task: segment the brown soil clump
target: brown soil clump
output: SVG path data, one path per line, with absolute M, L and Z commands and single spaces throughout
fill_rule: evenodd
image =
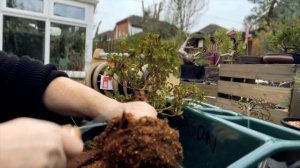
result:
M 168 125 L 167 121 L 148 117 L 143 117 L 136 121 L 131 114 L 127 114 L 122 117 L 115 117 L 107 126 L 104 132 L 99 136 L 95 138 L 96 147 L 99 152 L 97 157 L 93 156 L 94 159 L 86 159 L 86 163 L 77 166 L 79 167 L 83 166 L 87 168 L 178 168 L 183 158 L 183 152 L 182 147 L 179 141 L 179 133 Z

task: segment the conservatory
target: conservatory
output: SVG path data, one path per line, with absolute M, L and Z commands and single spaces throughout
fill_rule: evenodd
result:
M 54 64 L 61 70 L 63 70 L 68 73 L 71 77 L 78 78 L 84 77 L 84 73 L 85 69 L 88 65 L 92 55 L 93 21 L 94 10 L 98 0 L 2 0 L 0 3 L 0 49 L 10 54 L 14 54 L 20 56 L 27 55 L 46 63 L 44 64 L 50 63 Z

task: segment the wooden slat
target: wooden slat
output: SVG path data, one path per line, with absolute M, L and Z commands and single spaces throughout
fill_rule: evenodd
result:
M 202 90 L 206 96 L 218 97 L 217 96 L 217 92 L 218 86 L 216 85 L 209 85 L 201 84 L 197 84 L 197 85 L 201 90 L 202 88 Z
M 282 88 L 278 87 L 264 86 L 255 84 L 251 84 L 235 82 L 223 81 L 219 81 L 218 86 L 218 93 L 222 93 L 230 95 L 255 99 L 263 99 L 268 102 L 279 104 L 283 105 L 288 107 L 290 105 L 291 93 L 292 89 L 290 88 Z
M 209 97 L 205 96 L 204 98 L 205 98 L 204 102 L 212 105 L 216 105 L 215 104 L 217 97 L 211 97 L 207 96 Z
M 238 78 L 257 79 L 275 81 L 284 81 L 288 82 L 293 81 L 293 79 L 295 72 L 295 65 L 293 64 L 221 64 L 219 74 L 220 77 L 229 77 Z
M 296 72 L 295 77 L 297 78 L 294 83 L 292 98 L 290 109 L 290 115 L 288 116 L 293 117 L 298 117 L 296 118 L 300 117 L 300 66 L 298 63 L 296 67 Z
M 246 113 L 240 109 L 241 105 L 236 102 L 237 101 L 221 98 L 218 97 L 215 103 L 215 105 L 224 109 L 225 109 L 240 113 Z M 270 122 L 277 123 L 275 124 L 280 124 L 281 119 L 282 119 L 288 116 L 288 112 L 279 110 L 271 109 L 269 109 L 270 114 L 271 114 L 270 118 Z
M 203 91 L 206 96 L 218 97 L 217 96 L 217 90 L 218 86 L 216 85 L 209 85 L 201 83 L 195 83 L 197 87 L 198 87 Z M 192 83 L 190 82 L 184 82 L 182 81 L 179 83 L 183 84 Z

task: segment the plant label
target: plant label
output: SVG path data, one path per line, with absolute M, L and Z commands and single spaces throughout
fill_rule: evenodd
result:
M 105 90 L 113 90 L 112 81 L 113 80 L 110 80 L 109 76 L 107 76 L 101 75 L 101 78 L 100 89 Z

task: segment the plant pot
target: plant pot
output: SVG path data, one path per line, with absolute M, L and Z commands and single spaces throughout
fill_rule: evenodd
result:
M 300 126 L 299 124 L 299 127 L 291 124 L 288 122 L 298 122 L 300 124 L 300 118 L 292 118 L 286 117 L 288 118 L 285 118 L 281 120 L 281 124 L 287 127 L 300 131 Z
M 289 52 L 290 56 L 291 54 L 294 59 L 294 64 L 300 64 L 300 53 L 290 53 Z
M 219 67 L 205 67 L 205 76 L 204 81 L 210 83 L 217 83 L 219 79 Z
M 205 72 L 204 67 L 203 65 L 199 65 L 189 64 L 182 64 L 180 68 L 180 79 L 184 81 L 201 82 L 204 80 L 204 76 Z
M 294 63 L 294 59 L 293 59 L 292 55 L 288 54 L 278 54 L 274 53 L 276 54 L 270 54 L 263 56 L 263 61 L 268 64 L 292 64 Z
M 169 125 L 179 131 L 180 135 L 180 140 L 183 147 L 184 159 L 181 166 L 188 168 L 196 168 L 201 167 L 205 168 L 224 167 L 238 168 L 243 167 L 256 167 L 259 163 L 267 158 L 280 158 L 283 162 L 299 156 L 300 148 L 300 134 L 296 131 L 268 122 L 249 117 L 241 116 L 241 115 L 225 118 L 204 112 L 199 109 L 195 109 L 190 107 L 185 107 L 184 109 L 183 117 L 172 117 L 168 118 Z M 94 133 L 89 132 L 95 136 L 101 132 Z M 219 111 L 217 108 L 215 114 Z M 238 150 L 231 150 L 233 149 L 240 149 Z
M 224 58 L 220 56 L 220 53 L 216 53 L 218 52 L 214 53 L 208 53 L 206 56 L 210 63 L 210 65 L 214 65 L 223 64 L 224 62 Z

